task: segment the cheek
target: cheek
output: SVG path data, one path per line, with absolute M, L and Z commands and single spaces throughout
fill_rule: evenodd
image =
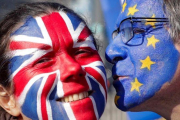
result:
M 166 82 L 171 80 L 174 75 L 177 68 L 178 63 L 179 59 L 179 54 L 174 45 L 169 37 L 167 32 L 160 32 L 166 35 L 163 36 L 159 35 L 155 35 L 154 34 L 154 38 L 149 40 L 158 40 L 158 42 L 155 42 L 154 45 L 148 43 L 151 42 L 146 39 L 144 40 L 144 44 L 140 47 L 138 47 L 138 49 L 132 51 L 133 53 L 132 60 L 134 63 L 136 69 L 135 72 L 135 77 L 139 78 L 139 80 L 143 85 L 141 88 L 141 90 L 145 91 L 150 94 L 151 94 L 160 89 L 162 85 Z M 153 35 L 151 34 L 152 35 L 148 35 L 147 38 L 151 38 Z M 159 33 L 157 32 L 157 34 L 161 34 Z

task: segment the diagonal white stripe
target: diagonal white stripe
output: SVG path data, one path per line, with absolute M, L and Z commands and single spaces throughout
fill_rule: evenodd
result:
M 39 53 L 37 54 L 43 53 L 41 54 L 47 53 L 53 50 L 43 50 L 36 48 L 27 48 L 29 49 L 16 50 L 10 51 L 9 54 L 14 57 L 17 56 L 32 55 L 30 54 Z
M 40 74 L 36 76 L 29 80 L 29 81 L 26 85 L 24 89 L 21 93 L 19 97 L 18 98 L 19 103 L 20 105 L 24 104 L 24 101 L 29 90 L 34 83 L 42 77 L 47 76 L 49 76 L 51 74 L 57 73 L 56 74 L 60 71 L 58 70 L 56 71 L 52 71 L 54 72 Z
M 69 18 L 66 14 L 67 13 L 62 12 L 64 11 L 59 11 L 59 13 L 64 20 L 66 24 L 66 26 L 67 26 L 71 36 L 73 39 L 73 36 L 72 36 L 74 33 L 74 29 L 70 19 Z
M 83 29 L 84 29 L 85 25 L 82 21 L 72 35 L 72 37 L 75 45 L 77 43 L 78 39 L 79 36 Z
M 83 22 L 80 23 L 76 29 L 75 31 L 74 29 L 71 21 L 65 12 L 61 11 L 59 13 L 62 17 L 63 18 L 65 23 L 66 23 L 66 27 L 67 26 L 73 40 L 74 44 L 76 44 L 78 40 L 78 38 L 83 29 L 84 29 L 85 25 Z
M 94 45 L 92 36 L 89 36 L 88 39 L 87 37 L 85 41 L 77 42 L 78 43 L 74 43 L 73 48 L 84 47 L 89 47 L 93 49 L 94 50 L 96 50 L 95 45 Z
M 93 104 L 93 108 L 96 116 L 96 119 L 99 120 L 99 116 L 97 110 L 96 104 L 93 97 L 91 96 L 88 97 L 91 99 L 91 100 Z M 85 77 L 87 82 L 89 86 L 89 89 L 92 90 L 92 88 L 89 78 L 88 79 L 87 74 Z
M 76 120 L 76 119 L 73 112 L 69 103 L 62 103 L 66 112 L 69 119 L 70 120 Z
M 94 77 L 87 73 L 86 75 L 90 77 L 91 79 L 92 77 L 92 81 L 93 79 L 95 83 L 96 82 L 99 86 L 100 90 L 104 97 L 104 101 L 105 99 L 104 103 L 108 102 L 106 100 L 106 93 L 103 87 Z
M 37 24 L 38 24 L 40 28 L 44 38 L 43 42 L 50 45 L 51 46 L 52 46 L 52 42 L 47 30 L 41 17 L 37 17 L 35 18 L 37 22 Z
M 42 116 L 41 105 L 41 97 L 42 91 L 46 82 L 46 81 L 48 77 L 48 75 L 46 75 L 43 79 L 39 88 L 37 95 L 37 112 L 39 120 L 42 120 Z
M 86 67 L 99 66 L 103 66 L 104 68 L 104 63 L 103 65 L 102 61 L 96 61 L 89 64 L 81 66 L 84 68 Z
M 56 76 L 57 74 L 56 79 L 54 82 L 52 87 L 47 96 L 47 98 L 49 98 L 51 93 L 52 93 L 57 84 L 60 79 L 59 80 L 60 73 L 58 69 L 56 74 Z M 46 103 L 48 116 L 48 120 L 53 120 L 52 114 L 52 110 L 51 105 L 49 100 L 47 100 Z M 62 91 L 63 93 L 63 91 L 62 87 L 60 91 Z M 58 89 L 58 86 L 57 87 Z M 57 91 L 58 93 L 58 90 Z
M 91 68 L 95 69 L 103 78 L 106 88 L 107 91 L 107 84 L 106 77 L 105 73 L 101 71 L 102 70 L 97 67 L 92 66 Z
M 93 104 L 94 112 L 95 110 L 96 119 L 99 120 L 99 116 L 97 110 L 96 103 L 93 97 L 92 96 L 88 97 L 90 98 Z
M 39 51 L 35 51 L 37 52 L 34 52 L 33 56 L 27 60 L 22 63 L 17 70 L 12 73 L 10 77 L 12 78 L 23 68 L 34 61 L 35 60 L 39 58 L 48 52 L 43 51 L 45 52 Z M 16 50 L 16 52 L 17 52 L 17 51 Z

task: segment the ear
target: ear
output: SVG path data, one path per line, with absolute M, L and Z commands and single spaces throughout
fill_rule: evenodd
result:
M 180 43 L 175 43 L 175 46 L 179 53 L 180 53 Z
M 14 95 L 9 94 L 9 93 L 1 84 L 0 87 L 0 106 L 7 112 L 13 116 L 20 116 L 20 110 L 19 106 L 18 106 L 16 101 Z

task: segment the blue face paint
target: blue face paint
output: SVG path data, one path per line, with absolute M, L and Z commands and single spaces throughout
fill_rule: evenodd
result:
M 174 75 L 176 71 L 179 59 L 179 54 L 175 47 L 169 34 L 166 28 L 164 23 L 155 21 L 156 22 L 141 22 L 140 26 L 139 23 L 135 23 L 131 26 L 134 28 L 142 29 L 143 27 L 144 32 L 138 32 L 134 30 L 134 35 L 132 39 L 127 43 L 123 43 L 124 36 L 121 30 L 118 34 L 106 49 L 106 59 L 110 62 L 114 64 L 112 70 L 112 74 L 115 80 L 113 84 L 115 88 L 117 93 L 115 99 L 115 103 L 118 108 L 125 111 L 142 103 L 148 99 L 155 95 L 156 92 L 160 90 L 163 84 L 170 81 Z M 119 17 L 117 21 L 117 28 L 120 24 L 124 19 L 131 17 L 156 18 L 165 18 L 165 13 L 164 15 L 162 1 L 156 0 L 125 0 L 122 11 L 120 13 Z

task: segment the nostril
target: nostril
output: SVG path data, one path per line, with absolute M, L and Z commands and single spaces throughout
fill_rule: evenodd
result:
M 79 74 L 80 77 L 83 77 L 85 75 L 83 74 Z
M 114 63 L 118 63 L 116 62 L 123 60 L 123 57 L 118 57 L 114 58 L 112 62 Z

